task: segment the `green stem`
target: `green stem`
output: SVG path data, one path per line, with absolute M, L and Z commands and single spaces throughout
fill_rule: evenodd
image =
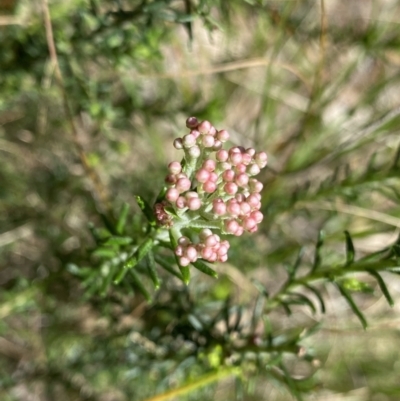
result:
M 149 398 L 143 401 L 164 401 L 173 398 L 179 397 L 192 392 L 197 389 L 204 386 L 209 384 L 223 379 L 232 375 L 238 376 L 241 372 L 240 368 L 236 367 L 232 367 L 230 368 L 225 368 L 217 371 L 213 373 L 202 376 L 192 383 L 186 384 L 176 389 L 171 390 L 159 395 Z

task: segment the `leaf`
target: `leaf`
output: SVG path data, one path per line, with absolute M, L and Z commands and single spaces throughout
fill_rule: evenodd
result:
M 182 275 L 182 279 L 185 284 L 188 285 L 190 281 L 190 270 L 189 265 L 187 266 L 182 266 L 178 264 L 178 266 Z
M 127 271 L 131 269 L 137 265 L 147 254 L 154 246 L 154 240 L 150 237 L 145 240 L 134 253 L 125 263 L 123 267 L 114 280 L 114 284 L 119 284 L 125 275 Z
M 152 208 L 147 201 L 144 200 L 141 196 L 137 195 L 136 194 L 135 198 L 138 205 L 147 219 L 151 226 L 155 226 L 156 224 L 154 213 Z
M 118 246 L 125 245 L 129 245 L 133 241 L 131 237 L 123 237 L 113 236 L 109 238 L 104 242 L 105 247 L 106 246 L 112 246 L 116 245 Z
M 151 297 L 149 293 L 145 287 L 142 281 L 139 276 L 133 269 L 129 270 L 130 277 L 131 277 L 133 282 L 137 288 L 142 294 L 145 297 L 146 301 L 150 302 L 151 301 Z
M 192 265 L 197 269 L 203 273 L 209 276 L 216 278 L 218 278 L 218 273 L 214 270 L 211 268 L 205 263 L 200 260 L 195 261 L 197 262 L 192 262 Z
M 346 230 L 344 233 L 346 237 L 346 264 L 347 266 L 352 264 L 354 261 L 355 255 L 355 251 L 352 239 L 351 238 L 350 233 Z
M 384 281 L 380 275 L 379 273 L 374 270 L 367 269 L 366 271 L 375 278 L 380 288 L 388 303 L 392 308 L 394 304 L 394 302 Z
M 326 312 L 325 304 L 323 299 L 320 293 L 317 289 L 306 283 L 304 283 L 303 286 L 305 287 L 312 292 L 313 292 L 316 297 L 317 297 L 320 304 L 321 312 L 324 313 Z
M 355 303 L 348 291 L 338 282 L 334 282 L 343 297 L 345 298 L 353 312 L 354 312 L 359 319 L 364 329 L 364 331 L 367 327 L 367 322 L 363 314 Z
M 119 215 L 116 227 L 116 230 L 118 234 L 123 234 L 126 225 L 129 209 L 130 207 L 128 203 L 124 203 L 122 206 L 121 211 Z
M 294 292 L 287 292 L 287 295 L 289 295 L 292 297 L 297 298 L 297 301 L 294 302 L 297 304 L 305 305 L 309 306 L 313 313 L 316 313 L 316 309 L 314 305 L 310 299 L 306 296 L 302 294 Z M 291 299 L 287 302 L 291 303 Z
M 314 259 L 314 261 L 311 270 L 312 273 L 315 272 L 320 265 L 321 263 L 320 249 L 322 246 L 324 242 L 324 232 L 321 230 L 320 229 L 318 236 L 318 238 L 315 250 Z
M 160 286 L 160 280 L 156 270 L 156 265 L 155 263 L 154 254 L 152 250 L 150 250 L 145 259 L 149 275 L 154 285 L 155 289 L 158 289 Z
M 155 255 L 155 260 L 157 264 L 158 264 L 167 271 L 171 274 L 178 278 L 179 280 L 183 281 L 183 279 L 181 273 L 175 270 L 172 263 L 168 260 L 169 258 L 163 256 Z

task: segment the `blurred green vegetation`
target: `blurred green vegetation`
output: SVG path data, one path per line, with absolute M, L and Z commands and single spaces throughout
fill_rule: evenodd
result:
M 398 263 L 399 208 L 400 37 L 397 32 L 400 7 L 397 1 L 354 1 L 186 0 L 92 0 L 50 1 L 49 7 L 59 62 L 73 121 L 78 128 L 78 139 L 73 136 L 49 53 L 41 1 L 19 0 L 13 14 L 0 14 L 0 398 L 6 401 L 89 400 L 100 401 L 141 400 L 225 372 L 223 366 L 241 366 L 239 371 L 182 394 L 182 400 L 294 400 L 345 400 L 398 401 L 400 394 L 398 297 L 399 283 L 394 275 L 381 274 L 396 305 L 390 310 L 376 277 L 363 272 L 361 258 L 377 251 L 372 261 Z M 134 282 L 112 288 L 103 296 L 85 291 L 85 281 L 76 274 L 76 265 L 103 275 L 91 253 L 95 247 L 90 228 L 104 229 L 115 221 L 125 202 L 131 207 L 126 227 L 137 242 L 143 237 L 144 218 L 134 199 L 137 194 L 153 203 L 163 183 L 167 163 L 179 157 L 171 141 L 182 134 L 186 117 L 191 115 L 210 120 L 216 127 L 229 129 L 233 144 L 255 147 L 269 154 L 269 167 L 262 175 L 264 220 L 258 234 L 233 239 L 228 263 L 216 267 L 220 277 L 214 280 L 196 271 L 188 288 L 165 271 L 160 271 L 162 282 L 159 291 L 150 290 L 151 302 L 147 302 Z M 301 288 L 316 307 L 314 314 L 305 300 L 297 296 L 297 307 L 278 292 L 294 265 L 304 277 L 315 262 L 324 268 L 339 266 L 338 287 L 326 281 L 316 283 L 317 293 Z M 365 332 L 343 296 L 348 293 L 371 326 Z M 111 209 L 104 207 L 89 172 L 98 173 Z M 324 300 L 327 313 L 321 314 L 318 293 Z M 325 236 L 322 247 L 316 247 L 320 230 Z M 79 146 L 83 149 L 88 166 L 84 168 Z M 294 263 L 301 248 L 303 257 Z

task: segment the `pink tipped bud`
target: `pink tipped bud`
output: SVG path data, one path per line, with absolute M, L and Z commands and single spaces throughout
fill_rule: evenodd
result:
M 174 161 L 170 163 L 169 162 L 168 169 L 171 174 L 178 174 L 182 171 L 182 167 L 180 163 L 176 161 Z
M 246 202 L 242 202 L 241 204 L 240 202 L 241 215 L 248 215 L 251 211 L 251 206 Z
M 213 147 L 215 143 L 214 137 L 211 135 L 207 134 L 202 137 L 202 143 L 204 147 L 209 148 Z
M 249 182 L 249 186 L 250 192 L 254 193 L 258 193 L 262 191 L 263 187 L 263 184 L 259 181 L 255 179 L 250 179 Z
M 218 178 L 218 174 L 214 173 L 216 172 L 211 172 L 209 177 L 209 181 L 213 182 L 217 182 Z
M 241 174 L 246 172 L 246 165 L 242 163 L 240 163 L 236 165 L 234 169 L 237 174 Z
M 188 199 L 186 203 L 187 203 L 188 208 L 193 211 L 196 210 L 200 209 L 200 208 L 202 204 L 200 199 L 196 197 L 191 197 L 193 198 Z
M 257 224 L 261 223 L 263 219 L 264 218 L 263 213 L 258 210 L 251 212 L 250 217 L 255 220 Z
M 235 183 L 239 186 L 243 187 L 246 186 L 249 180 L 249 176 L 247 174 L 243 173 L 235 177 Z
M 187 178 L 181 178 L 177 181 L 176 185 L 176 189 L 181 193 L 186 191 L 190 189 L 191 183 L 189 179 Z
M 254 155 L 254 158 L 257 164 L 260 168 L 264 168 L 267 164 L 268 158 L 266 153 L 264 152 L 259 152 Z
M 250 176 L 254 176 L 260 173 L 260 167 L 256 164 L 252 164 L 247 168 L 247 172 Z
M 208 133 L 208 134 L 214 137 L 216 136 L 217 132 L 216 128 L 213 126 L 212 125 Z
M 169 202 L 174 203 L 175 203 L 179 196 L 179 191 L 175 188 L 169 188 L 166 193 L 165 197 Z
M 223 163 L 219 163 L 219 169 L 222 171 L 224 171 L 232 169 L 232 165 L 230 163 L 226 162 L 221 162 Z
M 198 254 L 196 248 L 193 246 L 191 245 L 187 247 L 184 253 L 185 256 L 192 262 L 196 261 L 198 256 Z
M 188 152 L 189 156 L 195 159 L 199 158 L 201 154 L 201 150 L 200 150 L 199 146 L 195 145 L 189 149 Z
M 175 255 L 179 256 L 183 256 L 183 247 L 180 245 L 176 247 L 175 251 Z
M 170 174 L 166 176 L 165 181 L 166 183 L 171 184 L 175 184 L 177 180 L 177 177 L 175 176 L 176 175 Z
M 196 173 L 195 176 L 196 180 L 201 183 L 204 183 L 208 181 L 210 174 L 207 170 L 203 169 L 199 169 Z
M 244 232 L 244 231 L 243 227 L 239 226 L 237 230 L 234 234 L 236 236 L 241 236 Z
M 190 260 L 186 257 L 183 256 L 179 258 L 179 264 L 184 267 L 189 265 L 190 264 Z
M 244 229 L 248 231 L 254 228 L 257 224 L 255 220 L 250 217 L 246 217 L 248 218 L 243 219 L 242 226 Z
M 228 252 L 228 247 L 227 247 L 223 245 L 221 245 L 217 251 L 217 254 L 220 256 L 226 255 Z
M 190 191 L 186 193 L 185 196 L 185 197 L 187 200 L 191 198 L 199 198 L 199 197 L 198 193 L 193 191 Z
M 222 147 L 222 142 L 218 140 L 215 140 L 214 144 L 212 148 L 213 151 L 217 151 L 221 149 Z
M 246 199 L 245 195 L 241 193 L 237 193 L 235 196 L 235 199 L 240 203 L 245 201 Z
M 235 195 L 238 190 L 238 186 L 234 183 L 233 182 L 229 182 L 225 184 L 224 187 L 225 192 L 229 195 Z
M 180 209 L 184 209 L 186 206 L 186 200 L 183 196 L 179 196 L 177 200 L 176 201 L 176 206 Z
M 230 199 L 227 203 L 227 212 L 232 216 L 236 217 L 240 215 L 241 213 L 241 208 L 239 203 L 234 199 Z
M 260 201 L 258 197 L 256 195 L 258 194 L 252 194 L 248 196 L 246 200 L 250 206 L 254 209 L 259 209 L 260 205 Z
M 214 171 L 216 168 L 216 163 L 215 161 L 211 159 L 206 159 L 201 167 L 209 172 L 210 172 Z
M 230 135 L 229 135 L 228 131 L 224 130 L 220 130 L 217 134 L 217 136 L 218 140 L 219 140 L 224 143 L 224 142 L 228 141 Z
M 201 257 L 206 260 L 207 260 L 212 256 L 213 252 L 212 248 L 206 247 L 202 249 L 200 253 L 201 253 Z
M 216 252 L 212 252 L 211 256 L 207 259 L 210 262 L 214 262 L 218 260 L 218 256 Z
M 225 228 L 226 232 L 230 233 L 231 234 L 235 234 L 239 228 L 240 227 L 237 221 L 233 219 L 229 220 L 226 220 L 225 223 Z
M 205 229 L 203 229 L 199 234 L 199 238 L 202 242 L 203 241 L 208 237 L 213 234 L 211 230 L 207 228 Z
M 200 133 L 198 130 L 191 130 L 190 133 L 192 135 L 197 139 L 201 134 Z
M 190 117 L 188 118 L 187 118 L 186 122 L 186 126 L 189 128 L 196 128 L 198 124 L 198 121 L 196 117 Z
M 183 236 L 178 239 L 178 244 L 184 247 L 189 246 L 191 243 L 190 239 L 188 238 L 189 237 Z
M 227 261 L 228 260 L 228 256 L 226 253 L 225 255 L 221 255 L 218 257 L 218 261 L 222 262 L 223 263 Z
M 228 249 L 230 248 L 230 244 L 227 240 L 223 240 L 222 242 L 221 240 L 221 246 L 223 246 L 227 248 Z
M 242 156 L 242 163 L 247 166 L 248 165 L 250 164 L 252 160 L 252 156 L 247 153 L 243 153 Z
M 212 126 L 210 122 L 206 120 L 204 120 L 199 124 L 197 128 L 201 134 L 208 134 Z
M 226 212 L 226 205 L 222 199 L 220 198 L 218 198 L 213 201 L 213 212 L 218 215 L 221 216 L 225 214 Z
M 249 148 L 244 151 L 252 157 L 254 156 L 256 152 L 254 148 Z
M 196 139 L 193 134 L 188 134 L 184 136 L 182 140 L 183 145 L 185 148 L 189 148 L 195 145 L 196 143 Z
M 208 193 L 214 193 L 217 187 L 216 183 L 215 183 L 211 181 L 208 181 L 204 183 L 203 186 L 204 191 Z
M 182 138 L 176 138 L 173 143 L 173 145 L 176 149 L 181 150 L 179 149 L 183 149 L 183 147 Z
M 229 158 L 229 161 L 235 166 L 242 162 L 242 154 L 239 152 L 232 152 Z
M 235 176 L 235 172 L 232 170 L 225 170 L 222 175 L 222 179 L 226 182 L 230 182 L 234 180 Z
M 219 243 L 218 239 L 216 235 L 210 235 L 210 236 L 206 238 L 204 242 L 207 248 L 208 247 L 214 247 Z
M 216 153 L 216 157 L 217 161 L 222 162 L 226 162 L 228 159 L 229 155 L 227 151 L 223 149 L 221 149 Z

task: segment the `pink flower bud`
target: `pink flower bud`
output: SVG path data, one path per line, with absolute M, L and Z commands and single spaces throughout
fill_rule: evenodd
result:
M 187 258 L 192 262 L 196 261 L 198 256 L 196 248 L 194 246 L 190 245 L 191 246 L 188 246 L 184 253 Z
M 201 250 L 201 257 L 206 260 L 210 260 L 208 259 L 212 256 L 213 252 L 212 248 L 206 247 Z
M 247 215 L 251 212 L 251 208 L 250 204 L 246 202 L 241 202 L 243 203 L 240 203 L 241 214 L 243 215 Z
M 224 142 L 228 141 L 229 137 L 229 135 L 228 131 L 224 130 L 220 130 L 219 132 L 218 130 L 217 136 L 218 140 L 219 140 L 224 143 Z
M 208 181 L 204 183 L 203 186 L 204 191 L 208 193 L 214 193 L 217 187 L 216 183 L 209 181 Z
M 245 173 L 246 171 L 246 165 L 242 163 L 240 163 L 235 166 L 235 172 L 238 174 Z
M 242 228 L 240 225 L 234 234 L 236 236 L 241 236 L 244 232 L 243 226 Z
M 210 236 L 206 238 L 204 242 L 207 248 L 208 247 L 215 247 L 218 243 L 219 242 L 216 236 L 214 235 L 210 235 Z
M 196 210 L 200 209 L 202 203 L 200 199 L 196 197 L 192 197 L 188 199 L 186 203 L 187 203 L 188 208 L 193 211 Z
M 184 247 L 188 246 L 191 243 L 189 238 L 185 236 L 183 236 L 178 239 L 178 244 Z
M 207 134 L 210 130 L 212 126 L 210 122 L 206 120 L 204 120 L 199 124 L 197 128 L 201 134 Z
M 217 132 L 216 128 L 213 126 L 212 125 L 208 133 L 208 134 L 214 137 L 216 136 Z
M 235 177 L 235 182 L 238 186 L 245 187 L 247 184 L 249 180 L 249 176 L 247 174 L 243 173 Z
M 186 193 L 185 196 L 185 197 L 187 200 L 191 198 L 199 198 L 199 194 L 198 193 L 193 191 L 190 191 Z
M 230 163 L 226 162 L 221 162 L 223 163 L 219 163 L 219 169 L 222 171 L 230 170 L 232 167 L 232 165 Z
M 203 183 L 207 182 L 209 178 L 210 174 L 208 171 L 202 168 L 203 169 L 200 169 L 196 172 L 195 177 L 198 182 Z
M 213 201 L 213 212 L 218 215 L 221 216 L 225 214 L 226 212 L 226 205 L 221 198 L 218 198 Z
M 188 150 L 188 154 L 193 158 L 197 159 L 201 155 L 201 151 L 199 147 L 200 146 L 195 145 Z
M 166 193 L 165 197 L 169 202 L 174 203 L 175 203 L 179 196 L 179 191 L 175 188 L 169 188 Z
M 214 173 L 216 172 L 211 172 L 209 177 L 209 181 L 213 182 L 217 182 L 218 178 L 218 174 Z
M 179 192 L 180 193 L 184 192 L 190 189 L 191 183 L 189 179 L 187 178 L 179 178 L 176 184 L 176 188 Z
M 175 255 L 179 256 L 183 256 L 183 247 L 179 245 L 179 246 L 176 247 L 175 251 Z
M 217 161 L 222 162 L 226 162 L 228 159 L 229 155 L 227 151 L 223 149 L 221 149 L 216 153 L 216 157 Z
M 250 179 L 249 182 L 249 186 L 250 192 L 254 193 L 258 193 L 262 191 L 263 187 L 263 184 L 259 181 L 255 179 Z
M 225 255 L 220 255 L 218 258 L 219 261 L 223 263 L 227 261 L 228 260 L 228 256 L 227 254 Z
M 216 252 L 212 252 L 211 256 L 208 259 L 209 262 L 214 262 L 218 260 L 218 256 Z
M 180 209 L 184 209 L 186 206 L 186 200 L 183 196 L 179 196 L 177 200 L 176 201 L 176 206 Z
M 211 159 L 206 159 L 208 160 L 205 160 L 202 166 L 202 168 L 210 172 L 214 171 L 216 167 L 216 163 L 215 161 Z
M 207 228 L 200 231 L 202 232 L 199 233 L 199 237 L 201 241 L 203 241 L 208 237 L 213 234 L 211 230 Z
M 263 219 L 264 218 L 263 213 L 258 210 L 251 212 L 250 217 L 255 220 L 257 224 L 261 223 Z
M 235 196 L 235 199 L 240 203 L 244 202 L 246 199 L 245 195 L 241 193 L 237 193 Z
M 168 169 L 171 174 L 178 174 L 182 171 L 182 167 L 180 163 L 176 161 L 174 161 L 170 163 L 169 162 Z
M 234 152 L 230 154 L 229 161 L 235 166 L 240 163 L 242 162 L 242 154 L 239 152 Z
M 196 143 L 196 139 L 193 134 L 188 134 L 184 136 L 182 140 L 183 145 L 185 148 L 189 148 L 195 145 Z
M 186 122 L 186 126 L 189 128 L 196 128 L 198 124 L 198 121 L 196 117 L 190 117 L 188 118 L 187 118 Z
M 218 140 L 215 140 L 213 147 L 212 145 L 212 150 L 215 151 L 217 151 L 221 149 L 222 147 L 222 142 Z
M 248 217 L 243 219 L 242 226 L 244 229 L 248 231 L 254 228 L 257 224 L 255 220 L 250 217 Z
M 171 184 L 175 184 L 177 180 L 177 179 L 176 175 L 170 174 L 166 176 L 165 181 L 166 183 Z
M 222 175 L 222 179 L 226 182 L 232 182 L 235 176 L 235 172 L 232 170 L 225 170 Z
M 224 186 L 224 188 L 225 192 L 229 195 L 234 195 L 238 191 L 238 187 L 235 183 L 231 182 L 227 182 Z
M 181 138 L 176 138 L 173 143 L 173 145 L 176 149 L 181 150 L 179 149 L 183 149 L 183 145 L 182 140 Z
M 252 156 L 247 153 L 243 153 L 242 156 L 242 163 L 247 166 L 248 165 L 250 164 L 252 160 Z
M 258 197 L 255 195 L 259 195 L 257 194 L 252 194 L 248 196 L 246 200 L 253 209 L 258 209 L 260 206 L 260 201 Z
M 190 260 L 186 257 L 183 256 L 179 258 L 179 264 L 184 267 L 189 265 L 190 264 Z
M 230 215 L 235 217 L 239 216 L 241 212 L 241 208 L 239 203 L 234 198 L 227 201 L 227 211 Z
M 237 221 L 233 219 L 231 219 L 225 221 L 225 228 L 226 232 L 230 233 L 231 234 L 235 234 L 236 232 L 239 228 L 240 227 Z
M 247 172 L 250 176 L 254 176 L 260 173 L 260 169 L 258 165 L 257 164 L 253 164 L 251 165 L 247 168 Z
M 244 151 L 252 157 L 254 156 L 256 152 L 254 148 L 249 148 Z
M 204 147 L 209 148 L 213 147 L 215 142 L 214 137 L 211 135 L 207 134 L 202 137 L 202 143 Z
M 264 168 L 267 164 L 267 162 L 268 158 L 266 153 L 264 152 L 259 152 L 254 155 L 254 158 L 257 164 L 260 168 Z
M 228 247 L 227 247 L 223 245 L 221 245 L 217 251 L 218 256 L 222 256 L 227 254 L 228 252 Z
M 200 135 L 201 135 L 199 131 L 197 130 L 192 130 L 191 132 L 190 130 L 190 134 L 194 136 L 196 140 Z

